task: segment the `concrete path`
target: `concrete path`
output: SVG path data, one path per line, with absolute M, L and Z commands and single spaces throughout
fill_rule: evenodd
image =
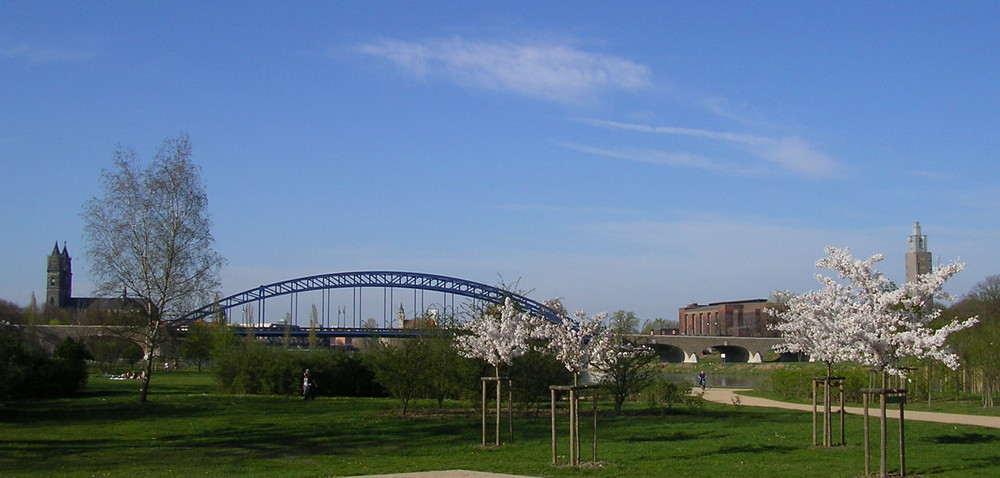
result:
M 371 475 L 363 477 L 352 477 L 355 478 L 533 478 L 514 475 L 458 470 L 448 470 L 446 471 L 435 471 L 412 473 L 393 474 L 381 475 Z
M 713 402 L 731 404 L 738 395 L 741 405 L 776 408 L 805 411 L 811 412 L 813 408 L 811 404 L 803 404 L 789 403 L 737 394 L 747 389 L 710 388 L 705 391 L 704 398 Z M 912 411 L 904 409 L 905 420 L 910 420 L 978 426 L 993 428 L 1000 428 L 1000 417 L 916 411 Z M 898 418 L 898 407 L 894 405 L 888 405 L 887 410 L 887 418 Z M 844 407 L 847 413 L 858 415 L 864 415 L 863 407 Z M 880 414 L 877 402 L 874 407 L 869 407 L 869 415 L 876 418 Z M 840 410 L 835 405 L 834 410 Z

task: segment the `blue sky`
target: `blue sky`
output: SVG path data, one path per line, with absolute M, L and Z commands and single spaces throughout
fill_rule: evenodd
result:
M 956 295 L 1000 270 L 1000 31 L 1000 4 L 992 2 L 484 2 L 370 2 L 261 2 L 237 8 L 223 2 L 0 2 L 0 298 L 26 305 L 32 292 L 43 299 L 45 258 L 55 241 L 66 241 L 74 260 L 74 296 L 88 295 L 92 285 L 79 214 L 119 144 L 148 159 L 163 138 L 187 132 L 207 186 L 217 250 L 230 261 L 223 274 L 225 295 L 293 277 L 354 270 L 398 270 L 434 273 L 494 284 L 515 282 L 537 300 L 561 296 L 570 310 L 633 310 L 642 318 L 673 317 L 684 304 L 768 297 L 776 288 L 802 292 L 816 287 L 814 262 L 828 245 L 850 248 L 857 257 L 885 253 L 879 269 L 901 283 L 906 238 L 919 220 L 936 261 L 963 260 L 969 267 L 945 286 Z

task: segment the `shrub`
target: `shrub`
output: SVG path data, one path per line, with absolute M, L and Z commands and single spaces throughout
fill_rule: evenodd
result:
M 374 382 L 374 372 L 352 352 L 337 349 L 333 350 L 310 351 L 288 350 L 252 342 L 233 345 L 216 351 L 213 371 L 221 390 L 226 393 L 294 395 L 301 393 L 302 372 L 310 368 L 316 394 L 330 396 L 385 396 L 385 391 Z
M 785 367 L 772 371 L 769 380 L 769 387 L 770 391 L 785 398 L 812 399 L 813 378 L 825 376 L 826 370 L 816 367 Z M 845 399 L 850 402 L 860 402 L 862 398 L 861 389 L 869 387 L 869 377 L 870 373 L 867 369 L 860 367 L 844 367 L 833 369 L 832 376 L 844 377 Z M 822 397 L 822 391 L 818 392 Z M 838 393 L 834 391 L 834 396 Z
M 642 395 L 650 408 L 657 409 L 664 405 L 669 411 L 674 403 L 684 403 L 689 396 L 693 386 L 692 382 L 687 380 L 675 381 L 662 376 L 653 378 L 647 386 L 642 390 Z
M 54 357 L 50 357 L 45 352 L 26 343 L 18 333 L 8 330 L 0 330 L 0 400 L 15 399 L 45 398 L 71 396 L 85 387 L 87 380 L 87 368 L 86 361 L 90 356 L 81 343 L 69 338 L 58 345 Z

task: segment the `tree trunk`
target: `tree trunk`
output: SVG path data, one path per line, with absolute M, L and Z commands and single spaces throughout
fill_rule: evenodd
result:
M 824 383 L 824 446 L 832 446 L 832 422 L 831 399 L 831 389 L 830 378 L 832 375 L 832 362 L 826 362 L 827 368 L 826 379 Z
M 151 352 L 150 352 L 146 361 L 145 372 L 141 384 L 139 395 L 139 403 L 147 403 L 147 397 L 154 361 L 154 357 Z
M 144 377 L 143 377 L 139 395 L 139 403 L 147 403 L 148 391 L 152 373 L 154 368 L 155 354 L 154 354 L 159 341 L 158 340 L 160 321 L 156 319 L 150 319 L 145 340 L 145 354 L 147 358 Z M 147 312 L 152 315 L 151 311 Z

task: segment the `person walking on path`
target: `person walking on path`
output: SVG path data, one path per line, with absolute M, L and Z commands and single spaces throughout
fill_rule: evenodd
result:
M 703 392 L 706 388 L 706 375 L 705 371 L 700 371 L 698 375 L 698 384 L 701 388 Z

